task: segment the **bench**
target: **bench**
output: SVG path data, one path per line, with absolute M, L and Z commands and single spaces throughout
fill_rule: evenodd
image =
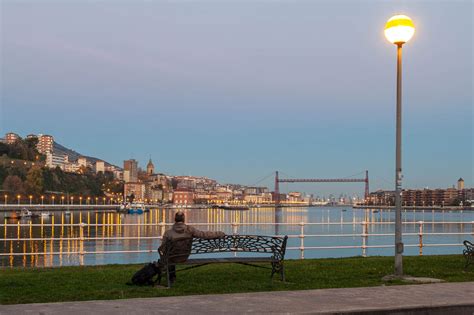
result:
M 463 254 L 466 259 L 465 269 L 466 268 L 470 265 L 468 264 L 470 264 L 474 262 L 474 244 L 466 240 L 463 243 L 466 248 L 463 250 Z
M 287 236 L 281 237 L 254 235 L 226 235 L 225 237 L 214 239 L 188 238 L 179 238 L 171 240 L 167 240 L 163 250 L 160 254 L 160 267 L 167 273 L 168 287 L 171 287 L 169 270 L 169 266 L 181 264 L 192 266 L 179 270 L 181 271 L 213 263 L 236 263 L 258 267 L 271 269 L 271 280 L 276 272 L 279 274 L 282 281 L 285 281 L 284 266 L 284 257 L 286 249 Z M 267 256 L 251 257 L 208 258 L 187 259 L 188 255 L 223 253 L 227 252 L 236 253 L 241 252 L 250 253 L 267 254 Z M 251 264 L 253 263 L 261 263 L 270 261 L 271 267 Z M 192 249 L 186 253 L 180 252 L 175 249 L 182 249 L 183 247 Z

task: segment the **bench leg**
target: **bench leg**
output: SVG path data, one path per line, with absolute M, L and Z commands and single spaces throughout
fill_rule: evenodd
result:
M 467 269 L 470 264 L 471 264 L 474 259 L 474 253 L 468 253 L 468 254 L 464 256 L 466 256 L 466 260 L 465 269 Z
M 165 268 L 166 268 L 167 280 L 167 287 L 170 288 L 171 288 L 170 274 L 169 269 L 169 265 L 166 265 Z
M 285 281 L 284 268 L 283 261 L 276 261 L 271 263 L 272 265 L 272 272 L 271 277 L 273 280 L 273 276 L 275 273 L 279 273 L 281 281 Z

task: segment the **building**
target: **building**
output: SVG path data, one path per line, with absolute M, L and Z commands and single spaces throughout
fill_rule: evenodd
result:
M 408 189 L 402 191 L 402 206 L 432 207 L 433 206 L 441 207 L 446 206 L 458 206 L 464 203 L 470 199 L 472 189 L 458 189 L 454 188 L 438 189 L 428 189 Z M 369 205 L 383 205 L 394 206 L 394 191 L 380 191 L 370 193 L 368 200 Z M 458 187 L 462 187 L 458 181 Z
M 87 167 L 88 165 L 88 163 L 87 158 L 83 157 L 79 157 L 77 160 L 76 164 L 80 167 Z
M 138 163 L 135 159 L 131 159 L 129 160 L 125 160 L 124 163 L 124 181 L 127 182 L 137 182 L 138 180 Z
M 124 181 L 124 172 L 122 170 L 118 169 L 114 169 L 113 172 L 112 170 L 114 178 L 119 180 Z
M 272 201 L 272 194 L 270 193 L 264 193 L 260 194 L 254 194 L 244 195 L 244 199 L 243 200 L 248 203 L 258 204 L 267 203 L 271 203 Z
M 302 194 L 299 192 L 289 192 L 288 197 L 288 201 L 291 203 L 297 203 L 302 201 Z
M 229 187 L 223 186 L 219 186 L 221 187 L 217 187 L 215 191 L 215 195 L 218 202 L 225 202 L 230 201 L 233 197 L 233 192 Z
M 173 204 L 187 205 L 194 204 L 194 193 L 190 190 L 181 189 L 179 190 L 174 191 L 173 196 Z
M 106 162 L 102 161 L 99 160 L 95 162 L 95 172 L 97 173 L 101 172 L 104 173 L 105 171 L 105 163 Z
M 150 203 L 161 202 L 163 199 L 163 190 L 154 188 L 155 187 L 151 187 L 145 184 L 145 200 L 149 201 Z
M 148 176 L 149 174 L 149 176 L 154 174 L 155 172 L 154 164 L 153 163 L 150 157 L 148 164 L 147 165 L 147 170 L 146 172 Z
M 210 202 L 212 200 L 216 198 L 216 196 L 215 195 L 208 192 L 203 191 L 199 191 L 194 193 L 194 202 L 197 203 L 202 204 L 206 204 Z
M 12 144 L 16 142 L 16 141 L 20 139 L 19 135 L 15 133 L 11 132 L 10 133 L 6 133 L 5 138 L 5 142 L 8 144 Z
M 129 199 L 129 202 L 132 197 L 137 201 L 143 201 L 145 198 L 145 186 L 143 183 L 133 182 L 128 182 L 124 184 L 124 193 L 125 197 Z
M 459 190 L 463 190 L 464 188 L 464 180 L 462 178 L 459 178 L 458 182 L 457 180 L 457 189 Z
M 38 134 L 38 139 L 37 148 L 38 152 L 42 154 L 46 154 L 48 152 L 53 152 L 54 140 L 53 136 L 48 135 L 44 135 L 40 134 L 39 136 Z
M 63 170 L 67 169 L 66 168 L 66 165 L 69 163 L 67 155 L 57 155 L 51 152 L 46 152 L 46 166 L 50 168 L 54 168 L 59 167 Z
M 123 180 L 125 183 L 130 182 L 130 171 L 128 170 L 124 170 L 123 173 Z
M 246 187 L 244 190 L 244 194 L 247 195 L 254 195 L 266 193 L 268 192 L 268 188 L 266 187 Z
M 395 193 L 394 191 L 390 191 L 378 190 L 379 191 L 371 192 L 369 195 L 368 200 L 368 204 L 373 205 L 385 205 L 392 206 L 396 203 L 394 203 L 395 197 Z
M 80 169 L 80 168 L 79 164 L 75 163 L 67 163 L 66 165 L 65 163 L 64 171 L 67 172 L 74 173 L 78 173 Z

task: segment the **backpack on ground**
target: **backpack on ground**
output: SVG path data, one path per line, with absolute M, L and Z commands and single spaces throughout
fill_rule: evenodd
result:
M 131 281 L 126 284 L 131 285 L 136 285 L 140 286 L 149 285 L 155 285 L 156 283 L 160 283 L 161 279 L 161 270 L 157 263 L 153 262 L 154 263 L 149 263 L 135 273 L 132 278 Z M 156 280 L 152 279 L 157 275 L 158 275 L 157 279 Z

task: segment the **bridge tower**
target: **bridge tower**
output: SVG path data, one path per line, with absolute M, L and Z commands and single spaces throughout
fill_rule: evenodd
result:
M 280 204 L 280 199 L 279 182 L 279 178 L 278 171 L 276 171 L 275 176 L 274 196 L 275 205 L 277 208 Z
M 369 183 L 368 170 L 366 170 L 365 185 L 365 200 L 368 201 L 369 195 Z

